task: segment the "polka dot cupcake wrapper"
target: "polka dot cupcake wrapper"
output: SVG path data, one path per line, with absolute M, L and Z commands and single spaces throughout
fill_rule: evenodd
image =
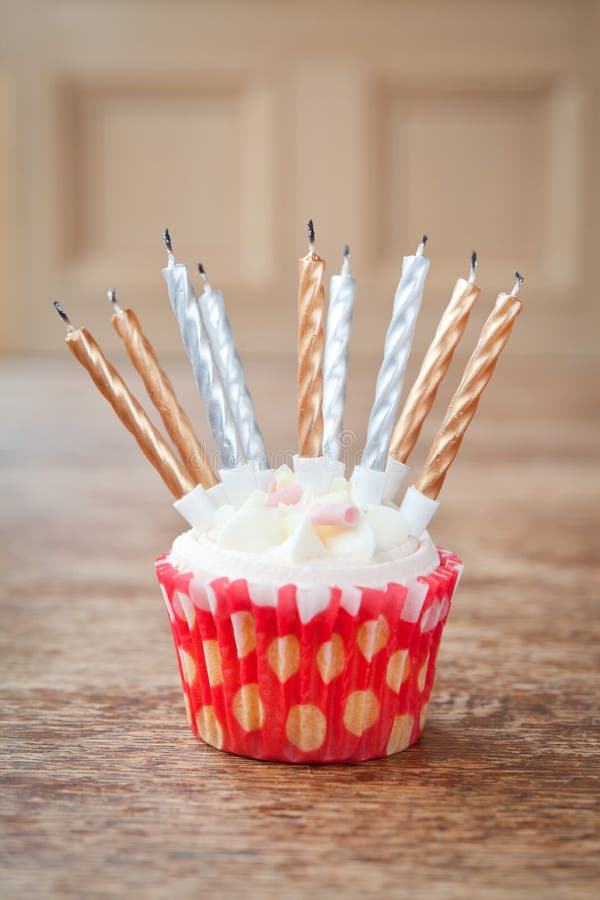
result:
M 296 763 L 357 761 L 385 756 L 406 748 L 419 738 L 425 722 L 439 644 L 462 565 L 454 555 L 440 550 L 440 564 L 434 572 L 405 584 L 389 584 L 385 589 L 281 586 L 221 578 L 212 580 L 173 568 L 166 556 L 157 559 L 156 570 L 172 628 L 188 717 L 193 731 L 201 740 L 223 750 L 252 758 Z

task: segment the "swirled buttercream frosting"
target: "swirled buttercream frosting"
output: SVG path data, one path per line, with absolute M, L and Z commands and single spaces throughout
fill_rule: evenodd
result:
M 275 474 L 268 491 L 255 490 L 239 508 L 227 503 L 217 507 L 208 531 L 189 530 L 175 539 L 169 559 L 177 568 L 202 572 L 208 576 L 299 584 L 381 586 L 395 582 L 404 583 L 421 575 L 429 574 L 439 563 L 438 553 L 428 534 L 424 533 L 419 540 L 409 536 L 407 525 L 395 506 L 381 504 L 359 509 L 353 502 L 351 483 L 341 476 L 333 480 L 327 493 L 318 495 L 298 484 L 291 469 L 283 465 Z

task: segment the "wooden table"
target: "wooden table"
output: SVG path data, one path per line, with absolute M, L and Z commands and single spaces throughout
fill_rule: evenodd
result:
M 161 484 L 72 359 L 62 358 L 2 362 L 2 579 L 4 591 L 1 657 L 3 671 L 2 894 L 7 897 L 275 897 L 590 898 L 599 875 L 598 650 L 599 367 L 588 360 L 504 359 L 448 482 L 433 534 L 465 560 L 466 570 L 441 649 L 437 681 L 425 736 L 416 746 L 395 757 L 356 766 L 289 767 L 234 758 L 199 744 L 187 729 L 168 624 L 151 565 L 182 527 Z M 283 358 L 248 366 L 271 449 L 293 446 L 293 369 Z M 354 361 L 350 421 L 365 421 L 374 378 L 374 360 Z M 188 371 L 178 363 L 170 370 L 189 411 L 198 411 Z

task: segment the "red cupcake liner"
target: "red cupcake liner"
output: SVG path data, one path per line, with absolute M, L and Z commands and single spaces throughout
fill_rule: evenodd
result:
M 462 568 L 459 558 L 440 549 L 440 563 L 433 572 L 405 584 L 389 583 L 385 589 L 323 587 L 275 586 L 225 578 L 211 579 L 175 568 L 164 555 L 155 562 L 172 629 L 189 720 L 196 737 L 222 750 L 251 758 L 298 763 L 318 763 L 356 761 L 377 758 L 403 750 L 419 738 L 425 723 L 439 644 Z

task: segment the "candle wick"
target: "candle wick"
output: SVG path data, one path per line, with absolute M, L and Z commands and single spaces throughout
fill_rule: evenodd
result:
M 210 291 L 211 289 L 204 267 L 202 263 L 198 263 L 198 269 L 203 285 L 204 292 Z
M 175 261 L 173 251 L 171 237 L 168 228 L 165 228 L 162 233 L 164 243 L 167 250 L 168 257 L 168 261 L 169 265 L 174 265 Z
M 67 333 L 71 333 L 75 330 L 71 323 L 69 318 L 59 301 L 55 300 L 52 304 L 56 310 L 58 314 L 65 324 Z
M 113 306 L 115 313 L 119 313 L 122 312 L 122 308 L 117 301 L 116 296 L 116 292 L 113 288 L 107 291 L 107 296 L 109 301 Z
M 518 294 L 519 290 L 523 283 L 524 277 L 517 271 L 513 274 L 516 280 L 510 295 L 514 297 Z
M 429 238 L 428 234 L 423 234 L 421 242 L 416 252 L 416 256 L 422 256 L 425 248 L 425 246 Z
M 341 275 L 349 274 L 350 270 L 350 249 L 348 244 L 344 245 L 343 257 L 343 261 L 341 269 Z
M 470 284 L 475 284 L 477 266 L 478 266 L 477 254 L 475 250 L 471 254 L 470 274 L 468 280 Z
M 312 219 L 310 219 L 307 226 L 308 230 L 309 253 L 314 251 L 315 237 L 315 233 L 314 224 Z

